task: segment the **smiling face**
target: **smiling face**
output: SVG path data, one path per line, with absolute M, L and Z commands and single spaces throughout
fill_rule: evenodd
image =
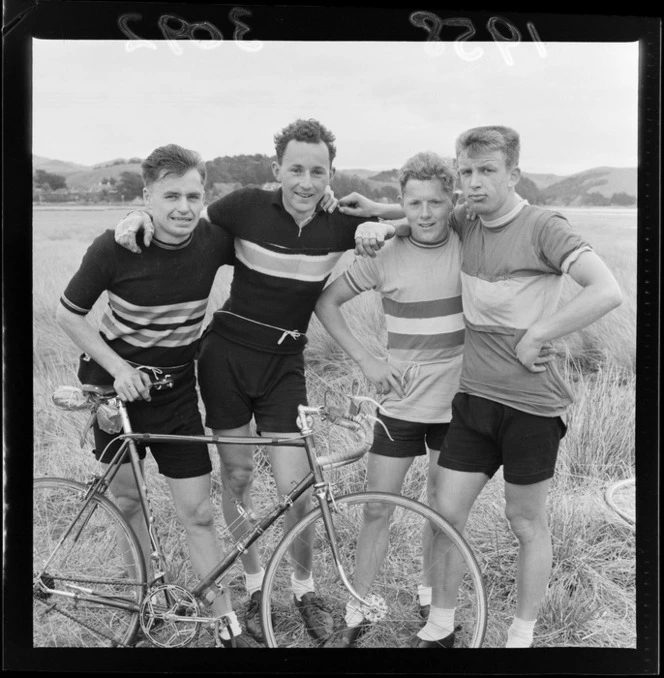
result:
M 426 244 L 435 244 L 443 241 L 447 238 L 449 231 L 448 220 L 453 208 L 451 197 L 445 192 L 442 182 L 438 179 L 425 180 L 409 179 L 403 190 L 403 195 L 400 201 L 411 229 L 411 237 L 414 241 Z
M 465 150 L 459 153 L 457 162 L 460 184 L 468 206 L 478 215 L 489 221 L 496 219 L 506 214 L 515 206 L 516 200 L 515 187 L 520 177 L 520 169 L 516 167 L 512 169 L 507 169 L 505 155 L 501 150 L 486 150 L 471 154 Z
M 334 173 L 330 165 L 330 157 L 328 147 L 324 142 L 312 143 L 291 140 L 286 147 L 280 163 L 273 161 L 273 170 L 276 180 L 282 184 L 283 202 L 285 209 L 294 217 L 301 220 L 312 215 L 327 186 L 329 185 Z
M 186 240 L 197 226 L 204 203 L 204 189 L 203 182 L 198 170 L 192 169 L 181 176 L 168 174 L 144 188 L 144 197 L 147 211 L 151 214 L 155 228 L 155 237 L 163 242 L 174 244 L 178 244 Z

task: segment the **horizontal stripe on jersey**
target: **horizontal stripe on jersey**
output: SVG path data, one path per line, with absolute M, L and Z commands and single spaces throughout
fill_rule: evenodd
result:
M 304 282 L 321 282 L 327 279 L 343 252 L 333 252 L 321 255 L 316 255 L 293 253 L 286 250 L 274 250 L 236 237 L 235 242 L 235 251 L 237 259 L 250 269 L 268 275 L 281 278 L 287 278 Z
M 330 274 L 342 253 L 354 247 L 354 235 L 357 225 L 367 220 L 341 214 L 337 211 L 330 213 L 318 210 L 309 221 L 299 226 L 284 207 L 281 189 L 274 192 L 248 188 L 238 190 L 211 204 L 208 208 L 208 218 L 234 235 L 237 257 L 229 298 L 222 309 L 231 313 L 216 313 L 210 328 L 229 340 L 263 351 L 274 353 L 296 353 L 302 351 L 306 343 L 306 333 L 317 300 Z M 299 336 L 288 335 L 279 343 L 284 330 L 298 330 Z
M 109 304 L 101 320 L 101 330 L 108 340 L 122 339 L 133 346 L 147 348 L 157 345 L 164 348 L 174 348 L 180 346 L 186 346 L 196 341 L 200 334 L 207 306 L 207 299 L 171 305 L 151 306 L 140 306 L 127 302 L 117 295 L 109 292 Z
M 457 208 L 451 219 L 451 226 L 461 236 L 463 253 L 461 275 L 466 333 L 466 339 L 460 388 L 465 392 L 499 402 L 523 411 L 544 416 L 561 416 L 572 401 L 571 393 L 552 363 L 547 364 L 545 371 L 532 373 L 517 360 L 515 348 L 527 329 L 539 320 L 550 317 L 558 308 L 563 281 L 562 277 L 572 262 L 590 247 L 571 227 L 562 215 L 545 209 L 524 204 L 505 223 L 484 227 L 480 218 L 468 219 L 463 206 Z
M 376 258 L 356 259 L 343 274 L 349 287 L 358 294 L 370 288 L 380 292 L 386 322 L 388 351 L 395 359 L 406 362 L 429 362 L 447 359 L 462 352 L 465 333 L 459 272 L 460 264 L 460 241 L 452 232 L 446 242 L 433 246 L 423 246 L 407 238 L 394 238 L 388 241 Z
M 194 359 L 205 315 L 208 297 L 219 266 L 234 262 L 232 237 L 227 232 L 205 220 L 201 220 L 188 241 L 177 247 L 166 247 L 155 241 L 139 254 L 132 253 L 114 242 L 114 232 L 108 231 L 94 241 L 86 253 L 79 269 L 68 285 L 61 298 L 62 304 L 69 310 L 80 315 L 86 315 L 105 291 L 108 299 L 101 318 L 100 335 L 119 356 L 136 363 L 164 367 L 189 363 Z

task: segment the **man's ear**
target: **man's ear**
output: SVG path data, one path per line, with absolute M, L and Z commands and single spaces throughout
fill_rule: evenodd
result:
M 336 170 L 335 168 L 331 166 L 330 169 L 330 184 L 332 180 L 334 178 Z
M 281 183 L 281 167 L 279 163 L 275 160 L 276 161 L 272 161 L 271 168 L 276 181 L 280 183 Z
M 510 186 L 515 187 L 520 180 L 521 176 L 521 171 L 519 167 L 516 167 L 510 171 Z
M 146 207 L 149 207 L 150 205 L 151 194 L 147 187 L 143 187 L 143 197 L 144 203 Z

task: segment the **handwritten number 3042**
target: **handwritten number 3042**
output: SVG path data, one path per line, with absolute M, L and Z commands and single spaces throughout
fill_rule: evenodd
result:
M 464 50 L 460 43 L 468 40 L 474 36 L 476 32 L 471 20 L 463 17 L 442 19 L 436 14 L 426 11 L 417 11 L 410 14 L 410 22 L 415 26 L 423 29 L 428 32 L 427 43 L 427 51 L 434 56 L 442 54 L 444 50 L 444 45 L 440 43 L 440 34 L 443 28 L 448 27 L 466 28 L 464 32 L 456 37 L 454 48 L 458 56 L 466 61 L 474 61 L 480 58 L 484 52 L 479 46 L 470 51 Z M 514 61 L 508 49 L 508 43 L 517 43 L 521 41 L 521 34 L 518 28 L 505 18 L 495 16 L 490 18 L 486 27 L 497 44 L 508 66 L 514 65 Z M 542 58 L 546 57 L 546 51 L 532 22 L 527 22 L 527 29 L 536 44 L 538 52 Z M 498 28 L 501 23 L 509 30 L 509 36 L 504 35 Z
M 223 38 L 221 31 L 209 21 L 191 23 L 176 15 L 162 15 L 157 22 L 161 32 L 174 54 L 180 55 L 184 52 L 176 40 L 189 39 L 194 40 L 201 49 L 213 49 L 219 46 Z M 246 41 L 242 39 L 251 28 L 239 19 L 243 16 L 250 16 L 251 12 L 245 8 L 235 7 L 229 13 L 229 18 L 235 26 L 233 38 L 241 49 L 253 52 L 262 49 L 262 43 L 256 40 Z M 142 15 L 138 13 L 122 14 L 118 20 L 118 25 L 125 36 L 131 41 L 126 44 L 126 51 L 132 52 L 143 47 L 153 49 L 157 48 L 155 44 L 138 36 L 128 25 L 129 20 L 138 21 L 142 20 Z M 207 40 L 201 39 L 205 35 Z

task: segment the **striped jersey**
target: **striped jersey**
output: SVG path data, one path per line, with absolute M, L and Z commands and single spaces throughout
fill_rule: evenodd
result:
M 317 300 L 331 272 L 344 251 L 354 248 L 355 227 L 366 220 L 335 212 L 329 213 L 319 210 L 304 224 L 299 225 L 283 206 L 281 189 L 273 192 L 260 189 L 246 188 L 235 191 L 208 206 L 208 219 L 231 233 L 234 238 L 236 256 L 234 274 L 229 297 L 221 310 L 215 313 L 210 329 L 230 340 L 263 351 L 273 353 L 300 353 L 306 344 L 305 335 Z
M 222 264 L 233 264 L 233 240 L 225 231 L 201 219 L 188 240 L 178 245 L 163 243 L 154 238 L 151 246 L 137 255 L 115 243 L 113 231 L 107 231 L 94 240 L 84 256 L 80 267 L 69 283 L 61 297 L 61 303 L 71 312 L 85 316 L 103 293 L 107 292 L 108 302 L 104 309 L 99 333 L 115 352 L 125 359 L 141 364 L 160 367 L 173 367 L 191 362 L 195 355 L 210 292 L 218 269 Z
M 563 416 L 573 397 L 554 363 L 548 363 L 545 371 L 535 373 L 526 369 L 517 359 L 515 347 L 530 326 L 542 318 L 550 316 L 557 310 L 562 286 L 563 275 L 581 253 L 592 249 L 573 229 L 561 214 L 530 205 L 524 200 L 508 214 L 493 222 L 484 222 L 480 219 L 468 220 L 463 206 L 457 207 L 451 219 L 451 225 L 462 238 L 462 264 L 461 275 L 466 335 L 460 390 L 504 404 L 529 413 L 544 416 Z
M 460 278 L 461 244 L 457 234 L 451 231 L 446 241 L 435 245 L 418 243 L 408 238 L 394 238 L 388 241 L 376 258 L 357 258 L 343 274 L 348 285 L 358 294 L 366 290 L 376 290 L 381 296 L 387 332 L 388 360 L 401 368 L 406 395 L 402 398 L 391 392 L 381 402 L 389 411 L 391 416 L 410 421 L 434 423 L 451 421 L 451 400 L 458 389 L 464 339 L 464 326 Z

